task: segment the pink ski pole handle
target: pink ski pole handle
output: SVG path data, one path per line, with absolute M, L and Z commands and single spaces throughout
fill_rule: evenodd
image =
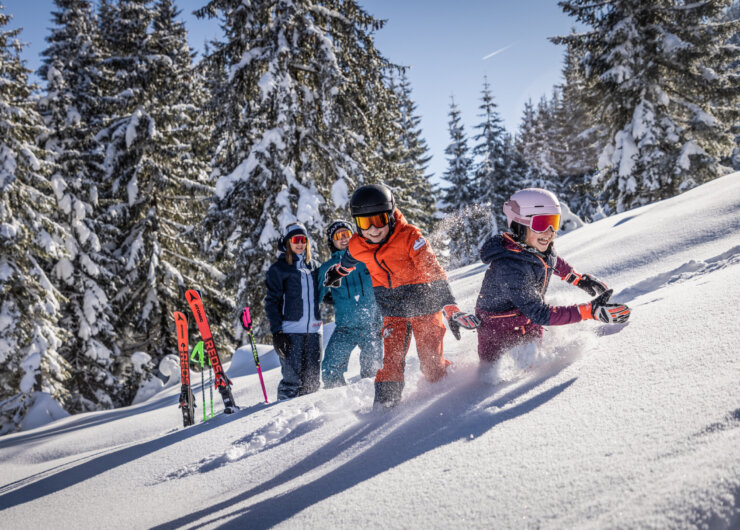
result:
M 256 346 L 252 330 L 252 322 L 248 305 L 244 310 L 242 316 L 242 322 L 249 335 L 253 355 L 256 367 L 259 377 L 263 393 L 265 399 L 265 403 L 268 403 L 268 400 L 265 386 Z

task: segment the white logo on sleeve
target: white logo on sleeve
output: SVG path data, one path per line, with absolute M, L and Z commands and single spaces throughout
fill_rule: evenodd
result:
M 414 243 L 412 248 L 416 251 L 423 247 L 426 243 L 426 241 L 423 237 L 419 237 Z

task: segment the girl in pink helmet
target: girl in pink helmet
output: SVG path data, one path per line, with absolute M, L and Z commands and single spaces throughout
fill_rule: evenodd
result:
M 625 323 L 631 312 L 626 305 L 608 303 L 613 291 L 592 275 L 578 273 L 563 259 L 555 254 L 553 243 L 560 224 L 561 210 L 557 197 L 551 192 L 537 187 L 517 191 L 503 206 L 510 231 L 492 237 L 481 247 L 480 256 L 483 262 L 490 265 L 485 274 L 476 305 L 476 314 L 481 321 L 478 331 L 478 352 L 481 363 L 482 378 L 496 383 L 497 362 L 504 352 L 523 343 L 541 339 L 544 325 L 565 325 L 592 318 L 608 324 Z M 545 294 L 553 273 L 567 282 L 580 288 L 595 298 L 589 303 L 570 306 L 550 306 L 545 301 Z

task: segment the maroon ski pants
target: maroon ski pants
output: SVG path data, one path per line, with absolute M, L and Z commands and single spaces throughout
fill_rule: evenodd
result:
M 543 334 L 543 327 L 533 323 L 517 309 L 498 313 L 490 313 L 476 308 L 476 314 L 481 321 L 481 325 L 478 329 L 478 354 L 481 361 L 493 362 L 500 358 L 504 352 L 520 344 L 541 339 Z

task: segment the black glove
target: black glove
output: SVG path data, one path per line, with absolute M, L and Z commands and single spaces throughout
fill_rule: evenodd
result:
M 290 339 L 287 334 L 281 332 L 273 334 L 273 344 L 275 351 L 280 358 L 285 358 L 290 348 Z
M 450 319 L 449 321 L 448 319 L 448 324 L 449 328 L 453 335 L 458 341 L 461 340 L 460 327 L 460 325 L 455 321 Z
M 565 281 L 583 290 L 592 296 L 596 296 L 605 292 L 608 288 L 605 284 L 593 276 L 586 274 L 581 275 L 574 270 L 564 278 Z
M 629 318 L 631 312 L 627 305 L 619 304 L 615 304 L 607 303 L 614 290 L 609 289 L 587 304 L 582 304 L 579 308 L 582 318 L 586 319 L 591 318 L 606 323 L 610 324 L 625 323 Z
M 342 267 L 340 263 L 338 263 L 328 268 L 324 276 L 323 285 L 327 287 L 337 288 L 341 286 L 341 280 L 355 269 L 355 267 L 348 268 Z
M 460 327 L 471 330 L 476 329 L 481 323 L 477 316 L 470 314 L 461 311 L 459 307 L 453 304 L 450 304 L 443 307 L 443 315 L 447 318 L 449 327 L 454 336 L 457 340 L 461 340 Z

